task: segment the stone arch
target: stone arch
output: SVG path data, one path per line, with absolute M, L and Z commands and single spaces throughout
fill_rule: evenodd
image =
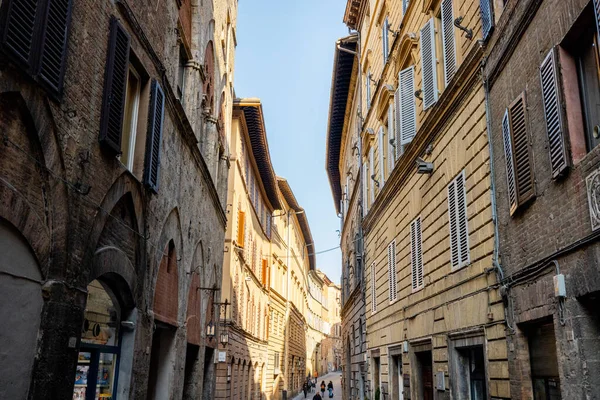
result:
M 214 95 L 215 97 L 215 64 L 216 66 L 215 58 L 213 41 L 209 40 L 206 46 L 204 56 L 204 68 L 205 78 L 202 91 L 203 95 L 203 108 L 208 109 L 210 114 L 214 114 L 215 110 L 214 104 L 215 102 Z
M 17 227 L 5 219 L 0 218 L 0 319 L 2 323 L 0 327 L 0 341 L 3 349 L 0 355 L 0 398 L 10 399 L 27 398 L 31 375 L 37 348 L 37 339 L 41 318 L 43 303 L 41 288 L 42 275 L 36 255 L 27 240 Z
M 128 173 L 122 173 L 115 181 L 105 195 L 95 216 L 88 238 L 82 265 L 84 269 L 89 268 L 88 273 L 83 277 L 79 278 L 80 284 L 85 285 L 91 281 L 88 277 L 100 275 L 101 270 L 94 270 L 97 268 L 95 258 L 97 253 L 102 249 L 120 250 L 126 253 L 134 272 L 137 277 L 134 281 L 135 286 L 131 286 L 134 298 L 139 299 L 137 295 L 143 292 L 139 278 L 145 273 L 145 259 L 142 242 L 145 233 L 141 230 L 144 226 L 143 199 L 141 184 Z M 123 262 L 123 269 L 118 272 L 125 277 L 131 275 Z M 124 233 L 130 243 L 123 240 L 120 233 Z M 111 253 L 104 256 L 115 254 Z
M 0 162 L 0 215 L 20 231 L 29 244 L 37 259 L 43 276 L 47 276 L 53 265 L 55 269 L 52 274 L 62 274 L 68 254 L 66 250 L 66 221 L 59 223 L 57 219 L 66 217 L 68 213 L 67 188 L 60 180 L 64 178 L 65 172 L 62 151 L 58 143 L 52 111 L 43 97 L 32 92 L 18 92 L 16 88 L 11 87 L 13 82 L 6 80 L 0 83 L 0 131 L 4 139 L 0 142 L 1 157 Z
M 415 33 L 405 33 L 400 39 L 400 43 L 396 51 L 395 60 L 395 76 L 397 77 L 399 73 L 402 69 L 406 68 L 411 65 L 416 65 L 417 57 L 417 48 L 418 42 L 417 37 Z

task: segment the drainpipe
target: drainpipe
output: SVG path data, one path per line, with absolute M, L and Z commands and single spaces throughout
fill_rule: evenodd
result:
M 290 271 L 291 267 L 290 258 L 290 223 L 291 207 L 287 212 L 287 218 L 286 259 L 287 268 L 286 273 L 286 298 L 285 321 L 287 325 L 284 340 L 284 379 L 282 395 L 282 400 L 287 400 L 288 396 L 288 373 L 289 351 L 290 322 L 289 320 L 290 310 L 289 304 L 290 290 Z
M 492 132 L 491 119 L 489 82 L 484 71 L 486 60 L 484 59 L 481 65 L 481 74 L 485 97 L 486 124 L 490 162 L 490 184 L 491 198 L 492 218 L 494 226 L 494 244 L 493 249 L 492 264 L 498 278 L 498 282 L 502 285 L 504 280 L 504 272 L 499 261 L 499 226 L 497 214 L 495 176 L 493 144 L 492 139 Z M 511 324 L 509 314 L 511 310 L 510 301 L 510 295 L 508 291 L 508 287 L 506 287 L 505 294 L 507 301 L 505 304 L 505 318 L 508 329 L 514 333 L 514 328 Z

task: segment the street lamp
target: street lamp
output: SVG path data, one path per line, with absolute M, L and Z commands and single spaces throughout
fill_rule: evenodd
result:
M 211 341 L 214 339 L 215 335 L 215 326 L 212 320 L 211 320 L 207 326 L 206 329 L 206 334 L 207 338 Z

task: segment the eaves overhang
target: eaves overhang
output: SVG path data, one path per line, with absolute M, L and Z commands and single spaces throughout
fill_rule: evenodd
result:
M 328 175 L 335 207 L 338 214 L 340 213 L 340 203 L 342 196 L 340 171 L 339 166 L 343 133 L 352 79 L 356 56 L 352 54 L 337 48 L 337 43 L 342 47 L 354 53 L 357 49 L 357 36 L 353 35 L 348 37 L 341 39 L 336 43 L 330 98 L 327 139 L 326 142 L 326 167 Z
M 239 99 L 234 99 L 234 107 L 239 109 L 243 112 L 246 123 L 254 160 L 255 160 L 264 187 L 269 201 L 274 209 L 277 210 L 282 208 L 278 194 L 278 189 L 277 178 L 272 165 L 267 138 L 262 105 L 259 99 L 253 98 L 247 98 Z
M 285 200 L 291 209 L 295 210 L 307 248 L 309 259 L 309 266 L 310 270 L 316 270 L 316 259 L 313 239 L 306 213 L 304 209 L 299 205 L 287 180 L 281 177 L 277 177 L 279 188 Z

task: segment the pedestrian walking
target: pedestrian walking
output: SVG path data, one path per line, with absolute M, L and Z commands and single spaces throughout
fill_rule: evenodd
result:
M 308 383 L 306 382 L 304 382 L 302 389 L 304 394 L 304 398 L 306 399 L 308 391 Z
M 322 400 L 322 399 L 321 395 L 317 392 L 313 397 L 313 399 L 311 400 Z
M 325 381 L 323 380 L 320 386 L 321 391 L 322 395 L 323 397 L 325 392 L 326 386 Z
M 333 398 L 333 385 L 332 381 L 330 381 L 327 386 L 329 397 L 329 398 Z

